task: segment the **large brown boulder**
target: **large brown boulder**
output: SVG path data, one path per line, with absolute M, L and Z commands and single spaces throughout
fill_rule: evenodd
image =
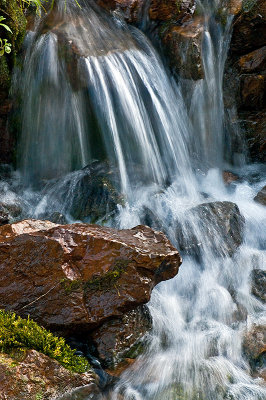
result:
M 71 372 L 64 368 L 56 361 L 51 359 L 45 355 L 34 350 L 24 350 L 8 354 L 0 353 L 0 376 L 1 388 L 0 399 L 19 400 L 31 400 L 44 399 L 49 400 L 68 392 L 78 388 L 82 391 L 91 396 L 95 394 L 99 393 L 94 375 L 90 373 L 79 374 Z M 79 397 L 80 400 L 89 398 L 88 397 Z
M 121 318 L 125 313 L 149 301 L 152 289 L 160 281 L 170 279 L 177 274 L 181 261 L 179 254 L 164 235 L 145 226 L 139 226 L 132 229 L 119 231 L 94 225 L 78 224 L 60 226 L 47 221 L 26 220 L 15 224 L 0 227 L 0 308 L 14 311 L 22 316 L 30 315 L 35 321 L 46 327 L 63 334 L 82 333 L 96 328 L 112 318 Z

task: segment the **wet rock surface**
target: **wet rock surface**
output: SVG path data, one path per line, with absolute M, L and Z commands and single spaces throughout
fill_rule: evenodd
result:
M 140 21 L 141 20 L 142 12 L 143 8 L 145 4 L 145 0 L 96 0 L 97 4 L 105 9 L 113 11 L 117 11 L 121 12 L 126 21 L 130 23 L 136 23 Z
M 219 202 L 205 203 L 191 209 L 187 212 L 184 221 L 177 221 L 176 236 L 180 250 L 190 255 L 199 256 L 203 247 L 206 251 L 211 251 L 220 256 L 232 256 L 243 241 L 244 217 L 241 215 L 237 205 L 231 202 Z M 202 237 L 200 242 L 198 237 Z
M 264 186 L 255 197 L 254 200 L 259 203 L 265 206 L 266 206 L 266 186 Z
M 265 380 L 266 361 L 265 357 L 266 351 L 266 325 L 255 325 L 248 329 L 244 336 L 243 343 L 243 350 L 246 357 L 251 367 L 254 376 L 259 376 Z
M 181 259 L 177 251 L 163 234 L 144 226 L 122 231 L 93 225 L 77 224 L 60 226 L 47 221 L 28 220 L 12 225 L 6 225 L 0 228 L 0 307 L 8 310 L 12 310 L 23 316 L 30 315 L 35 321 L 48 328 L 65 335 L 86 332 L 95 328 L 112 318 L 121 318 L 125 313 L 149 301 L 152 289 L 160 281 L 169 279 L 175 276 L 181 263 Z
M 87 394 L 98 393 L 95 377 L 92 373 L 79 374 L 71 372 L 62 367 L 59 363 L 40 353 L 34 350 L 21 350 L 10 354 L 0 353 L 0 373 L 1 391 L 0 398 L 4 400 L 6 399 L 13 400 L 32 400 L 41 399 L 52 400 L 76 388 L 87 388 Z
M 173 68 L 179 73 L 182 78 L 195 80 L 202 79 L 204 75 L 201 54 L 202 41 L 204 29 L 204 19 L 197 17 L 187 23 L 180 26 L 173 25 L 163 34 L 163 42 L 166 47 L 166 49 L 170 51 L 170 62 Z
M 224 83 L 225 91 L 225 104 L 228 109 L 234 110 L 236 105 L 236 113 L 232 111 L 233 118 L 237 123 L 237 127 L 233 135 L 237 135 L 240 128 L 241 136 L 247 145 L 248 157 L 251 161 L 265 162 L 266 146 L 265 90 L 266 46 L 266 33 L 265 29 L 266 15 L 266 6 L 263 0 L 257 1 L 242 1 L 241 9 L 236 13 L 233 25 L 233 30 L 232 37 L 225 75 Z M 239 139 L 236 138 L 234 148 L 237 153 L 239 146 Z
M 144 305 L 136 309 L 124 314 L 123 317 L 106 322 L 100 328 L 93 332 L 92 339 L 97 348 L 98 356 L 105 367 L 116 367 L 117 364 L 126 358 L 133 359 L 141 352 L 142 348 L 140 341 L 147 332 L 147 331 L 151 329 L 152 321 L 149 311 Z
M 252 285 L 251 289 L 252 293 L 255 296 L 259 299 L 264 302 L 266 301 L 266 271 L 262 270 L 254 269 L 256 270 L 253 270 L 251 275 Z

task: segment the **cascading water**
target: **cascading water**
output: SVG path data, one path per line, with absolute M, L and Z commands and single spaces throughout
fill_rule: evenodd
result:
M 199 7 L 204 10 L 203 62 L 205 78 L 194 85 L 190 106 L 187 110 L 179 89 L 175 82 L 169 78 L 155 52 L 143 34 L 135 29 L 128 30 L 122 20 L 105 18 L 93 5 L 78 7 L 74 1 L 69 1 L 66 9 L 62 0 L 28 37 L 28 45 L 21 80 L 24 103 L 22 109 L 22 132 L 20 144 L 20 167 L 24 184 L 24 197 L 27 204 L 27 214 L 37 216 L 47 207 L 58 207 L 51 200 L 65 183 L 70 187 L 66 201 L 70 198 L 80 172 L 72 172 L 96 158 L 107 158 L 118 168 L 121 191 L 127 195 L 127 204 L 120 208 L 119 215 L 113 224 L 123 228 L 140 223 L 143 207 L 149 208 L 158 217 L 171 240 L 179 247 L 176 232 L 176 219 L 186 236 L 187 221 L 200 246 L 199 258 L 186 255 L 179 274 L 175 279 L 161 284 L 154 291 L 149 305 L 153 320 L 153 331 L 149 334 L 147 349 L 132 368 L 125 372 L 117 386 L 110 395 L 113 400 L 118 400 L 122 392 L 124 400 L 230 400 L 263 400 L 266 392 L 260 379 L 252 378 L 248 365 L 243 357 L 241 342 L 246 325 L 256 322 L 265 323 L 265 306 L 250 293 L 250 270 L 264 268 L 266 255 L 263 227 L 266 223 L 264 208 L 252 200 L 255 194 L 266 182 L 251 183 L 244 177 L 249 175 L 249 167 L 241 171 L 244 180 L 230 189 L 224 186 L 221 176 L 223 164 L 223 110 L 222 87 L 223 72 L 230 35 L 231 15 L 223 27 L 214 17 L 221 2 L 199 1 Z M 211 231 L 216 250 L 204 235 L 211 221 L 203 221 L 196 215 L 189 217 L 188 209 L 201 203 L 215 200 L 236 202 L 246 220 L 244 243 L 232 257 L 227 256 L 225 240 L 215 228 Z M 25 187 L 41 183 L 50 178 L 56 178 L 47 190 L 44 201 L 42 193 L 37 192 L 33 212 L 32 195 Z M 247 319 L 237 319 L 234 315 L 241 307 L 246 310 Z M 201 171 L 193 170 L 195 154 L 201 162 Z
M 139 180 L 139 176 L 135 177 L 134 165 L 142 166 L 142 179 L 160 184 L 178 174 L 189 179 L 190 167 L 188 160 L 188 135 L 185 113 L 178 89 L 165 73 L 160 61 L 143 34 L 136 30 L 129 31 L 120 20 L 109 21 L 94 8 L 83 5 L 81 10 L 75 2 L 70 2 L 66 12 L 64 8 L 65 1 L 61 1 L 55 9 L 39 24 L 29 40 L 22 78 L 22 93 L 28 93 L 22 109 L 22 131 L 20 147 L 20 166 L 27 184 L 37 180 L 53 178 L 85 166 L 90 161 L 105 154 L 109 160 L 119 167 L 122 191 L 127 194 L 133 181 Z

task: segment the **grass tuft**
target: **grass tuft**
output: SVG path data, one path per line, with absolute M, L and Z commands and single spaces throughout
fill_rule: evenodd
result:
M 90 369 L 90 365 L 86 359 L 75 355 L 75 350 L 72 350 L 69 345 L 66 344 L 64 338 L 55 336 L 51 332 L 40 326 L 29 318 L 25 319 L 22 318 L 13 313 L 0 310 L 0 351 L 4 352 L 8 352 L 16 348 L 21 349 L 33 349 L 42 353 L 59 362 L 64 367 L 72 372 L 83 373 Z

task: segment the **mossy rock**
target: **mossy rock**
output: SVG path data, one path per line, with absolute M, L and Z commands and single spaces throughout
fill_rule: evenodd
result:
M 68 370 L 79 373 L 83 373 L 90 369 L 90 365 L 86 359 L 75 355 L 75 350 L 72 350 L 66 343 L 64 338 L 56 336 L 28 318 L 29 319 L 24 319 L 12 313 L 0 310 L 0 352 L 14 354 L 14 352 L 23 352 L 23 349 L 31 349 L 40 352 L 57 361 Z
M 26 31 L 26 19 L 24 14 L 17 1 L 15 0 L 0 0 L 0 15 L 7 19 L 3 22 L 9 26 L 13 33 L 8 32 L 4 28 L 0 27 L 0 37 L 3 39 L 8 39 L 12 46 L 12 50 L 9 55 L 5 54 L 4 56 L 0 57 L 0 89 L 8 89 L 10 83 L 12 70 L 16 62 L 16 57 L 18 53 L 21 48 L 25 35 Z

